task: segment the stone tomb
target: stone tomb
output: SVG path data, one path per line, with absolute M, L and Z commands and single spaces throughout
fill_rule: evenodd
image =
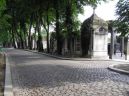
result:
M 82 31 L 81 34 L 81 40 L 83 41 L 81 41 L 83 45 L 82 46 L 82 54 L 85 56 L 90 56 L 92 58 L 97 57 L 108 58 L 107 45 L 108 47 L 108 26 L 107 22 L 98 17 L 96 14 L 93 14 L 92 16 L 83 22 L 81 30 Z M 84 55 L 83 53 L 84 51 Z

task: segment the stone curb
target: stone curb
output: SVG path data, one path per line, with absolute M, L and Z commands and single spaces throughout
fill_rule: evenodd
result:
M 5 81 L 4 92 L 4 96 L 14 96 L 13 93 L 12 80 L 11 75 L 10 64 L 9 63 L 7 54 L 3 53 L 5 54 L 6 62 L 6 66 L 5 77 Z
M 114 64 L 114 65 L 111 65 L 107 68 L 113 71 L 129 75 L 129 71 L 125 71 L 125 70 L 119 69 L 114 67 L 114 66 L 116 66 L 116 65 L 120 65 L 120 64 Z M 122 64 L 121 64 L 122 65 Z
M 71 60 L 73 58 L 66 58 L 53 55 L 45 53 L 39 52 L 38 52 L 31 50 L 23 49 L 26 51 L 33 52 L 34 53 L 41 54 L 55 58 L 65 60 Z
M 112 59 L 112 61 L 123 62 L 128 62 L 129 64 L 129 60 L 124 60 L 116 59 Z
M 124 60 L 116 59 L 96 59 L 98 58 L 94 59 L 84 59 L 86 60 L 82 59 L 78 60 L 80 59 L 70 58 L 61 57 L 49 54 L 35 51 L 27 49 L 24 49 L 24 51 L 28 51 L 31 52 L 41 54 L 55 58 L 64 60 L 68 60 L 81 61 L 92 61 L 90 60 L 95 61 L 110 61 L 123 62 L 129 62 L 128 60 Z M 22 50 L 22 49 L 21 48 L 21 50 Z
M 112 61 L 109 59 L 87 59 L 83 60 L 85 59 L 79 59 L 81 60 L 74 58 L 70 58 L 60 57 L 58 56 L 45 53 L 35 51 L 26 49 L 23 50 L 26 51 L 27 51 L 39 54 L 41 54 L 51 57 L 64 60 L 68 60 L 81 61 L 92 61 L 90 60 L 95 61 Z

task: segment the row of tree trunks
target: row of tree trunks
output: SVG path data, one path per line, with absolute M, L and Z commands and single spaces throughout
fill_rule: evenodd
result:
M 16 47 L 24 49 L 32 49 L 32 44 L 33 38 L 36 43 L 37 43 L 37 47 L 36 49 L 41 52 L 43 52 L 44 51 L 43 46 L 41 30 L 42 23 L 41 22 L 43 17 L 43 13 L 41 8 L 38 9 L 29 15 L 27 18 L 25 17 L 27 14 L 22 15 L 18 17 L 19 16 L 15 16 L 17 11 L 17 14 L 20 13 L 20 12 L 16 10 L 16 1 L 12 2 L 14 3 L 10 3 L 13 4 L 8 7 L 13 9 L 10 10 L 12 10 L 11 15 L 13 19 L 12 20 L 12 38 L 14 47 Z M 69 42 L 68 45 L 68 49 L 71 56 L 73 53 L 73 40 L 72 36 L 73 28 L 73 13 L 72 6 L 73 1 L 72 0 L 66 1 L 68 3 L 64 5 L 66 12 L 65 18 L 66 20 L 66 27 L 68 34 L 68 38 L 67 38 Z M 57 45 L 57 49 L 56 51 L 58 55 L 62 55 L 62 40 L 60 23 L 61 17 L 62 14 L 60 8 L 63 6 L 60 6 L 60 3 L 63 1 L 55 0 L 54 0 L 55 16 L 56 22 L 55 20 L 56 26 L 56 35 Z M 48 9 L 45 9 L 47 14 L 46 15 L 46 19 L 44 28 L 46 31 L 47 35 L 46 39 L 47 43 L 47 53 L 51 52 L 50 51 L 50 46 L 49 29 L 50 22 L 49 19 L 49 14 L 47 13 L 51 12 L 48 10 L 53 6 L 49 3 L 51 2 L 48 2 L 48 6 L 45 7 Z M 34 37 L 31 36 L 31 30 L 33 26 L 34 26 L 36 27 L 35 29 L 36 31 L 35 36 L 38 32 L 38 40 L 36 40 L 36 36 Z M 26 10 L 23 9 L 19 10 L 21 11 L 21 12 Z M 29 25 L 28 31 L 26 27 L 28 26 Z M 39 7 L 41 7 L 40 5 L 39 3 Z M 34 21 L 34 25 L 33 24 L 33 20 Z M 18 8 L 20 9 L 19 6 Z M 29 19 L 29 24 L 28 22 Z M 17 42 L 18 44 L 15 43 Z

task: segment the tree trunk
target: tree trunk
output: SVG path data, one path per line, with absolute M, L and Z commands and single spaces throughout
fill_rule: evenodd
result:
M 49 42 L 49 18 L 47 13 L 47 53 L 51 52 L 50 51 Z
M 110 52 L 110 59 L 112 59 L 114 54 L 114 31 L 112 29 L 111 34 L 111 39 Z
M 59 19 L 59 1 L 57 0 L 58 1 L 54 3 L 56 4 L 55 5 L 56 19 L 56 32 L 57 46 L 57 53 L 58 55 L 62 55 L 62 51 L 61 44 L 60 32 Z M 56 1 L 56 0 L 55 0 L 55 1 Z
M 12 29 L 12 35 L 13 43 L 13 47 L 16 48 L 15 42 L 15 38 L 16 26 L 16 21 L 15 14 L 13 8 L 11 9 L 12 17 L 12 21 L 11 25 Z
M 121 40 L 121 58 L 123 56 L 124 52 L 124 37 L 122 37 Z
M 68 47 L 69 45 L 68 49 L 70 54 L 71 57 L 73 53 L 73 48 L 72 44 L 73 46 L 72 41 L 72 35 L 73 27 L 72 14 L 72 6 L 70 1 L 68 1 L 68 3 L 66 7 L 66 24 L 68 35 Z
M 32 45 L 31 40 L 32 42 L 31 38 L 31 34 L 32 22 L 32 18 L 30 18 L 30 24 L 29 29 L 28 42 L 28 46 L 30 50 L 32 50 L 32 46 L 31 43 Z
M 34 39 L 34 49 L 36 50 L 37 49 L 37 45 L 36 36 L 36 29 L 35 27 Z
M 108 26 L 108 30 L 111 34 L 111 38 L 110 49 L 109 55 L 110 53 L 109 58 L 112 59 L 113 58 L 114 52 L 114 35 L 113 26 L 113 22 L 111 21 L 110 20 Z
M 12 33 L 13 45 L 15 49 L 16 47 L 15 43 L 15 39 L 16 27 L 16 21 L 14 16 L 14 12 L 13 14 L 12 21 Z
M 37 22 L 36 27 L 38 33 L 38 37 L 37 46 L 39 52 L 43 52 L 44 51 L 43 48 L 42 37 L 41 32 L 41 28 L 40 23 L 38 18 Z
M 19 39 L 20 37 L 21 48 L 24 49 L 25 48 L 24 45 L 24 41 L 22 37 L 22 32 L 21 32 L 20 36 Z
M 128 37 L 129 36 L 125 37 L 125 60 L 129 59 L 128 58 L 128 49 L 129 51 L 128 46 Z
M 13 47 L 16 48 L 15 41 L 14 30 L 12 28 L 12 37 Z
M 24 31 L 24 49 L 28 48 L 27 47 L 27 35 L 25 29 Z
M 39 52 L 43 52 L 43 48 L 42 37 L 40 31 L 38 31 L 38 39 L 37 43 L 38 49 Z M 39 29 L 39 28 L 38 27 L 38 29 Z

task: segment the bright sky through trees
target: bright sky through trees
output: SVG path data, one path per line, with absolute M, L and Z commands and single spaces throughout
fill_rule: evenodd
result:
M 100 17 L 105 20 L 113 20 L 117 18 L 116 14 L 115 16 L 115 11 L 116 7 L 115 7 L 118 1 L 119 0 L 115 0 L 107 2 L 102 2 L 100 6 L 99 4 L 95 11 L 96 14 Z M 91 6 L 87 6 L 85 7 L 84 8 L 84 15 L 79 15 L 79 18 L 82 23 L 85 19 L 86 19 L 91 16 L 93 12 L 93 8 L 89 7 Z

